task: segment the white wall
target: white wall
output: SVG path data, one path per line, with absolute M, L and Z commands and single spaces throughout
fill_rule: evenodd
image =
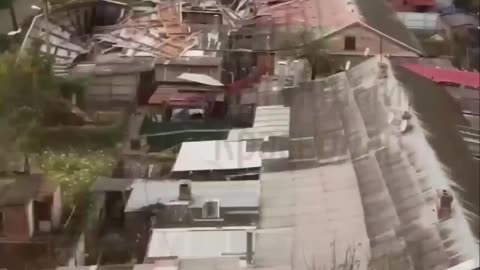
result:
M 62 214 L 63 207 L 62 202 L 61 190 L 59 186 L 53 195 L 53 199 L 51 211 L 51 218 L 52 226 L 55 230 L 56 229 L 60 226 Z
M 33 209 L 33 200 L 30 200 L 26 208 L 28 225 L 29 227 L 29 236 L 32 237 L 34 232 L 35 223 Z

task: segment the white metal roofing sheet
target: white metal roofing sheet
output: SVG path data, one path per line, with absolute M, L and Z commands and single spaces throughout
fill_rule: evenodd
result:
M 153 229 L 148 247 L 147 256 L 149 258 L 176 257 L 181 258 L 199 258 L 218 257 L 231 254 L 241 255 L 246 253 L 247 241 L 247 231 L 243 228 L 227 230 L 220 229 L 210 230 L 191 230 L 191 228 L 185 229 Z
M 180 79 L 198 83 L 206 85 L 215 86 L 223 86 L 223 84 L 217 80 L 209 76 L 204 74 L 188 73 L 183 73 L 177 77 Z
M 189 171 L 222 170 L 242 169 L 251 168 L 257 168 L 261 167 L 261 159 L 260 152 L 246 152 L 246 142 L 244 141 L 237 142 L 233 141 L 220 141 L 207 141 L 185 142 L 182 145 L 173 168 L 172 172 Z
M 227 141 L 238 141 L 250 139 L 267 139 L 272 136 L 288 136 L 290 127 L 290 108 L 288 107 L 277 105 L 273 105 L 269 106 L 257 106 L 256 109 L 254 121 L 252 128 L 232 129 L 229 133 Z

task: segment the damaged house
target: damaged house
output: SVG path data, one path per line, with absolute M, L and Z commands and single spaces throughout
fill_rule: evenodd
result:
M 125 107 L 149 102 L 142 89 L 151 89 L 162 75 L 150 76 L 153 70 L 159 70 L 166 66 L 168 62 L 177 58 L 201 44 L 205 35 L 195 32 L 182 21 L 180 5 L 173 3 L 159 3 L 154 7 L 144 8 L 140 12 L 138 7 L 132 8 L 121 2 L 106 1 L 90 1 L 68 5 L 50 12 L 48 20 L 41 15 L 36 16 L 22 45 L 22 50 L 38 45 L 41 52 L 48 53 L 55 57 L 54 71 L 59 76 L 74 76 L 91 78 L 89 85 L 84 97 L 85 103 L 95 108 Z M 204 65 L 188 65 L 189 57 L 172 64 L 170 69 L 178 71 L 179 66 L 189 66 L 179 74 L 174 74 L 175 78 L 183 72 L 205 73 L 202 69 L 208 69 L 207 74 L 218 80 L 220 79 L 218 66 L 222 61 L 214 58 Z M 204 62 L 202 58 L 195 63 Z
M 31 175 L 24 175 L 0 176 L 0 259 L 0 267 L 4 267 L 16 269 L 19 267 L 24 267 L 24 263 L 28 260 L 37 260 L 42 257 L 51 256 L 47 251 L 48 247 L 53 249 L 52 242 L 54 232 L 60 228 L 62 216 L 62 201 L 60 188 L 57 184 L 49 182 L 43 175 L 35 174 Z

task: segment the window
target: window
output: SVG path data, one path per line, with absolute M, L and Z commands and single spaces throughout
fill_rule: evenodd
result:
M 353 36 L 346 36 L 344 42 L 344 49 L 347 50 L 356 50 L 356 38 Z

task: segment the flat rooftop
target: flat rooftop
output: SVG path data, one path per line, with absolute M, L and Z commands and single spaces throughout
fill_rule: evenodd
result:
M 215 199 L 220 201 L 220 207 L 241 208 L 255 208 L 259 207 L 260 187 L 259 181 L 209 181 L 207 182 L 190 182 L 192 198 L 188 207 L 195 208 L 202 208 L 204 201 Z M 179 185 L 185 181 L 154 181 L 142 179 L 136 179 L 132 186 L 133 188 L 125 208 L 125 212 L 141 211 L 145 207 L 159 203 L 166 204 L 166 203 L 178 201 L 179 191 Z

